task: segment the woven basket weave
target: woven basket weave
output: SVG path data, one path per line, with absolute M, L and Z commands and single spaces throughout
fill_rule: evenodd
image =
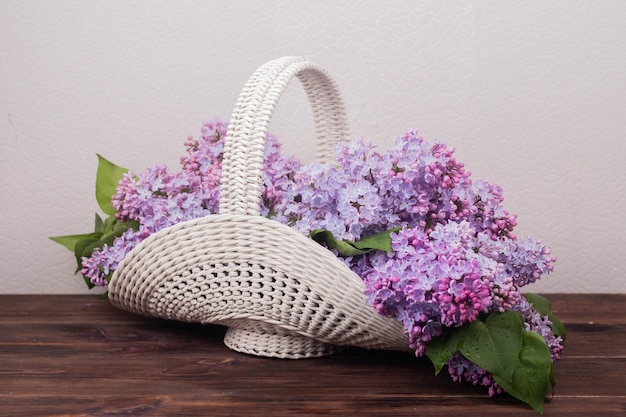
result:
M 261 183 L 265 142 L 269 121 L 280 96 L 293 76 L 301 81 L 313 110 L 318 138 L 318 160 L 330 161 L 335 144 L 348 137 L 345 111 L 336 84 L 324 69 L 300 57 L 286 57 L 269 62 L 258 69 L 244 86 L 229 122 L 223 161 L 219 213 L 177 224 L 149 236 L 122 260 L 109 283 L 109 299 L 116 307 L 144 315 L 175 320 L 228 326 L 224 342 L 230 349 L 255 355 L 286 358 L 316 357 L 335 353 L 346 345 L 375 349 L 408 350 L 408 340 L 399 321 L 379 316 L 365 301 L 363 281 L 327 249 L 285 225 L 260 216 Z

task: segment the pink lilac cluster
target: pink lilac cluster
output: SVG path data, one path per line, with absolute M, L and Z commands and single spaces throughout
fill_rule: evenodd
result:
M 482 314 L 513 309 L 522 313 L 527 331 L 537 332 L 545 339 L 554 361 L 560 357 L 562 342 L 551 330 L 549 321 L 534 311 L 519 290 L 552 270 L 554 261 L 547 246 L 535 238 L 518 239 L 513 233 L 517 218 L 503 208 L 503 195 L 500 186 L 482 181 L 474 181 L 462 163 L 456 160 L 453 148 L 440 143 L 429 145 L 414 131 L 398 138 L 387 152 L 379 154 L 371 143 L 361 139 L 338 144 L 335 163 L 302 165 L 293 158 L 282 156 L 278 140 L 268 135 L 264 166 L 261 213 L 308 235 L 315 229 L 327 229 L 338 239 L 352 242 L 372 234 L 393 229 L 390 252 L 375 251 L 342 260 L 365 281 L 368 303 L 380 314 L 402 321 L 412 347 L 418 356 L 425 354 L 425 343 L 441 334 L 443 327 L 461 326 L 477 319 Z M 221 166 L 226 125 L 216 121 L 204 123 L 200 139 L 189 138 L 185 144 L 187 155 L 181 158 L 182 172 L 170 173 L 165 166 L 155 166 L 138 175 L 129 173 L 123 177 L 112 200 L 118 219 L 139 221 L 139 231 L 129 230 L 111 245 L 95 251 L 91 257 L 83 259 L 83 274 L 97 285 L 106 285 L 108 276 L 135 245 L 152 233 L 179 222 L 218 212 Z M 448 370 L 455 381 L 486 385 L 491 395 L 502 392 L 489 373 L 457 353 L 448 362 Z
M 225 123 L 215 120 L 203 124 L 200 138 L 189 137 L 185 143 L 186 153 L 180 160 L 182 170 L 172 174 L 165 165 L 154 165 L 138 175 L 130 171 L 121 179 L 112 200 L 117 219 L 124 221 L 136 220 L 139 224 L 139 230 L 129 230 L 115 240 L 112 246 L 106 245 L 100 249 L 95 250 L 89 258 L 83 258 L 81 273 L 95 285 L 106 286 L 110 276 L 127 253 L 148 236 L 162 229 L 184 221 L 205 216 L 218 211 L 223 149 L 227 127 Z M 266 143 L 263 177 L 264 187 L 261 209 L 263 215 L 269 214 L 274 208 L 275 203 L 282 198 L 282 193 L 290 184 L 292 173 L 301 165 L 295 158 L 282 155 L 280 145 L 276 138 L 269 134 Z

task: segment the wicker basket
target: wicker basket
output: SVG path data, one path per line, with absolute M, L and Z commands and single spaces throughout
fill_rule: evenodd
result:
M 336 85 L 324 69 L 300 57 L 286 57 L 269 62 L 258 69 L 244 86 L 231 118 L 225 143 L 219 213 L 172 226 L 150 236 L 129 253 L 119 265 L 109 284 L 109 299 L 118 308 L 145 315 L 175 320 L 229 326 L 224 341 L 230 349 L 255 355 L 286 358 L 316 357 L 335 353 L 346 345 L 375 349 L 408 350 L 408 340 L 399 321 L 379 316 L 365 301 L 363 281 L 330 251 L 285 225 L 259 215 L 264 147 L 269 122 L 280 95 L 294 75 L 301 81 L 313 109 L 318 138 L 318 159 L 330 160 L 334 146 L 348 135 L 345 111 Z

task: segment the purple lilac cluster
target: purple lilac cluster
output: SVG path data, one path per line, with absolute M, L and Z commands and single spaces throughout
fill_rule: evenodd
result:
M 354 241 L 380 231 L 401 228 L 391 235 L 391 252 L 376 251 L 357 257 L 343 259 L 347 265 L 365 281 L 368 302 L 381 314 L 401 321 L 418 356 L 425 354 L 425 343 L 441 334 L 442 328 L 459 326 L 476 320 L 480 314 L 516 309 L 524 313 L 527 329 L 544 336 L 554 359 L 558 359 L 562 347 L 560 338 L 555 338 L 548 322 L 526 307 L 519 288 L 535 281 L 552 270 L 554 261 L 547 246 L 533 237 L 518 239 L 513 233 L 517 218 L 504 209 L 502 190 L 499 186 L 482 181 L 472 181 L 470 174 L 454 156 L 454 149 L 442 144 L 429 145 L 415 132 L 410 132 L 396 140 L 388 152 L 379 155 L 370 143 L 360 140 L 338 146 L 336 164 L 311 164 L 294 173 L 296 180 L 279 205 L 275 219 L 293 227 L 306 235 L 316 229 L 325 229 L 341 240 Z M 491 395 L 501 391 L 489 373 L 457 354 L 447 363 L 453 379 L 487 386 Z
M 550 351 L 551 357 L 551 361 L 554 362 L 560 359 L 563 352 L 563 339 L 559 336 L 555 336 L 550 327 L 552 323 L 547 316 L 543 316 L 532 308 L 532 304 L 527 299 L 522 296 L 521 301 L 512 309 L 521 313 L 524 320 L 525 331 L 527 331 L 536 333 L 543 337 Z
M 495 381 L 492 375 L 484 369 L 467 359 L 461 353 L 456 351 L 448 362 L 448 371 L 453 381 L 460 383 L 469 383 L 475 385 L 481 385 L 487 387 L 489 396 L 493 396 L 497 394 L 501 394 L 503 391 L 501 387 Z
M 281 154 L 278 140 L 268 135 L 264 168 L 261 213 L 289 226 L 308 236 L 315 229 L 327 229 L 338 239 L 352 242 L 375 233 L 393 229 L 390 252 L 376 251 L 342 260 L 365 281 L 367 301 L 379 313 L 402 321 L 412 347 L 418 356 L 425 354 L 425 343 L 441 334 L 442 328 L 458 326 L 474 321 L 481 314 L 513 309 L 522 313 L 527 331 L 537 332 L 545 339 L 554 361 L 560 357 L 563 342 L 551 330 L 549 320 L 534 311 L 519 290 L 552 270 L 554 261 L 547 246 L 535 238 L 518 239 L 513 233 L 517 218 L 504 209 L 502 190 L 499 186 L 482 181 L 472 181 L 471 175 L 454 156 L 454 149 L 440 143 L 429 145 L 414 131 L 397 138 L 387 153 L 377 153 L 373 144 L 361 139 L 339 144 L 334 164 L 315 163 L 306 165 Z M 163 166 L 156 165 L 139 175 L 128 173 L 120 182 L 112 201 L 119 220 L 137 220 L 140 226 L 138 231 L 129 230 L 110 246 L 106 246 L 84 259 L 82 273 L 96 285 L 106 285 L 108 276 L 135 245 L 152 233 L 179 222 L 217 212 L 218 208 L 225 123 L 215 121 L 204 123 L 200 139 L 189 138 L 185 143 L 187 155 L 181 158 L 182 172 L 171 173 Z M 455 381 L 486 385 L 491 395 L 502 391 L 490 374 L 457 352 L 448 362 L 449 372 Z
M 129 230 L 115 240 L 112 246 L 106 245 L 100 249 L 95 250 L 89 258 L 83 258 L 81 273 L 97 286 L 107 286 L 109 277 L 127 253 L 148 236 L 162 229 L 184 221 L 205 216 L 218 211 L 222 155 L 227 127 L 225 123 L 215 120 L 203 124 L 200 138 L 188 137 L 185 143 L 186 153 L 180 160 L 182 170 L 172 174 L 165 165 L 154 165 L 138 175 L 130 171 L 121 179 L 112 200 L 117 219 L 124 221 L 136 220 L 139 224 L 139 230 Z M 267 137 L 263 175 L 264 189 L 262 196 L 261 210 L 263 215 L 269 214 L 291 181 L 292 173 L 301 165 L 295 158 L 282 156 L 280 145 L 276 138 L 271 135 Z

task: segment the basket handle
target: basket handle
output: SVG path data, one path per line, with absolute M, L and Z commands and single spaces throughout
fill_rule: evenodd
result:
M 234 214 L 259 215 L 265 143 L 270 120 L 279 98 L 291 79 L 295 76 L 299 79 L 306 93 L 313 112 L 317 135 L 317 156 L 319 161 L 331 161 L 336 143 L 348 139 L 348 128 L 346 113 L 342 98 L 335 82 L 324 69 L 302 57 L 284 57 L 269 62 L 258 68 L 243 87 L 230 120 L 224 145 L 219 210 L 219 214 Z

